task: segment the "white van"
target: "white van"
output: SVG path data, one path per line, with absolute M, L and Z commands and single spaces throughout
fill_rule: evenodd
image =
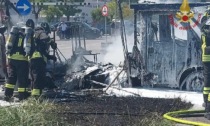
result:
M 176 14 L 180 9 L 181 3 L 140 3 L 131 5 L 131 8 L 134 9 L 134 47 L 130 58 L 135 60 L 131 62 L 131 76 L 136 76 L 140 78 L 141 82 L 138 82 L 142 85 L 152 84 L 154 86 L 168 87 L 172 88 L 185 89 L 191 91 L 201 91 L 204 84 L 203 80 L 201 56 L 201 44 L 199 24 L 201 17 L 198 13 L 194 13 L 194 17 L 190 19 L 188 23 L 183 23 L 176 19 Z M 206 6 L 208 5 L 205 3 L 200 3 L 190 3 L 191 10 L 195 7 Z M 150 76 L 148 81 L 148 76 L 144 75 L 150 75 Z

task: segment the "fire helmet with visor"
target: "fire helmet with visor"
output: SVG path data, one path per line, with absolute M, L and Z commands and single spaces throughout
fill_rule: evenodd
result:
M 45 31 L 48 35 L 49 33 L 50 35 L 51 31 L 49 24 L 47 22 L 43 22 L 42 21 L 41 26 Z
M 30 28 L 34 29 L 35 25 L 34 21 L 32 19 L 28 19 L 26 22 L 26 27 L 32 27 Z
M 206 34 L 210 34 L 210 20 L 207 20 L 203 27 L 202 28 L 202 32 Z

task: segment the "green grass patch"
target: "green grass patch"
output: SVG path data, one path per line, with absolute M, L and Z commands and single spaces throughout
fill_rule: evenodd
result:
M 13 106 L 7 107 L 0 107 L 0 125 L 5 126 L 54 126 L 59 125 L 58 122 L 58 118 L 53 114 L 48 114 L 55 110 L 55 107 L 53 103 L 46 100 L 39 102 L 41 101 L 32 98 L 24 102 L 20 105 Z

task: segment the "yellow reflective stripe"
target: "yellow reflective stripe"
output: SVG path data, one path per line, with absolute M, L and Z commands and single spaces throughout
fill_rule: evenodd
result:
M 26 57 L 22 55 L 18 52 L 14 53 L 16 54 L 8 55 L 8 57 L 9 59 L 20 60 L 28 61 L 28 57 Z
M 210 87 L 204 87 L 203 91 L 204 90 L 207 91 L 210 91 Z
M 210 93 L 210 91 L 203 91 L 203 95 L 204 94 L 206 95 Z
M 19 38 L 18 45 L 18 47 L 21 47 L 22 43 L 22 38 Z
M 40 54 L 40 52 L 35 51 L 32 56 L 31 59 L 35 58 L 39 58 L 43 56 Z
M 10 34 L 7 40 L 7 43 L 5 44 L 11 43 L 11 37 Z
M 28 88 L 18 88 L 18 92 L 28 92 Z
M 5 88 L 7 88 L 14 89 L 15 87 L 15 85 L 11 84 L 5 84 Z
M 208 96 L 208 100 L 210 103 L 210 93 Z
M 206 36 L 204 35 L 203 34 L 201 40 L 202 38 L 202 48 L 201 46 L 202 50 L 202 61 L 206 62 L 210 62 L 210 55 L 205 55 L 205 51 L 204 51 L 206 47 Z
M 41 95 L 41 90 L 39 89 L 33 89 L 32 92 L 31 96 L 32 95 Z
M 207 62 L 209 62 L 210 60 L 210 55 L 202 55 L 202 61 Z
M 202 48 L 201 46 L 202 50 L 202 55 L 204 55 L 204 50 L 206 47 L 206 36 L 204 35 L 202 35 Z
M 47 61 L 47 57 L 46 56 L 42 56 L 40 52 L 35 51 L 32 56 L 31 59 L 39 58 L 43 58 L 46 63 Z
M 207 12 L 204 12 L 204 16 L 207 16 Z

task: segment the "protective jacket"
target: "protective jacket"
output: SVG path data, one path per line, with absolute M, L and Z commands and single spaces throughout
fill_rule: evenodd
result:
M 52 59 L 52 57 L 53 56 L 49 55 L 49 45 L 51 44 L 51 40 L 49 36 L 46 33 L 43 28 L 39 27 L 35 29 L 34 40 L 34 44 L 32 44 L 32 52 L 33 52 L 30 59 L 43 58 L 46 63 L 48 59 Z
M 202 40 L 202 61 L 205 62 L 210 62 L 210 36 L 205 35 L 207 34 L 202 34 L 201 38 Z

